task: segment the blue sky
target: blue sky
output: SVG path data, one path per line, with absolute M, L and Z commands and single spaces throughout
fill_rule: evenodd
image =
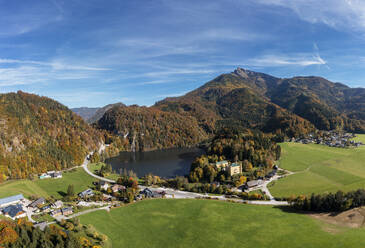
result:
M 166 97 L 181 95 L 196 88 L 222 73 L 232 72 L 237 66 L 282 77 L 290 77 L 298 75 L 313 75 L 322 76 L 336 82 L 341 82 L 353 87 L 365 87 L 365 1 L 357 0 L 172 0 L 74 0 L 70 1 L 54 0 L 11 1 L 0 0 L 0 93 L 21 90 L 53 98 L 70 107 L 90 106 L 95 107 L 121 101 L 126 104 L 150 105 Z

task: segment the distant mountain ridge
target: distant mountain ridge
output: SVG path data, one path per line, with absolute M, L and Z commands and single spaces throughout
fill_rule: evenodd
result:
M 81 107 L 79 108 L 71 108 L 72 111 L 81 117 L 86 121 L 94 115 L 100 108 L 93 108 L 85 107 Z
M 116 103 L 114 104 L 109 104 L 103 107 L 95 108 L 84 107 L 76 108 L 72 108 L 71 110 L 75 113 L 82 117 L 85 121 L 91 124 L 97 122 L 105 113 L 105 112 L 114 107 L 119 106 L 126 106 L 122 103 Z

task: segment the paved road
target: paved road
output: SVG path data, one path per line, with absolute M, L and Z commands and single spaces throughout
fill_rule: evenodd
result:
M 96 178 L 100 180 L 112 183 L 114 183 L 117 181 L 109 179 L 102 177 L 96 175 L 91 172 L 88 168 L 89 160 L 87 158 L 88 156 L 94 154 L 91 152 L 85 159 L 82 165 L 82 166 L 86 172 L 87 173 L 91 176 Z M 106 145 L 102 145 L 99 150 L 99 154 L 100 153 L 104 150 L 105 150 Z

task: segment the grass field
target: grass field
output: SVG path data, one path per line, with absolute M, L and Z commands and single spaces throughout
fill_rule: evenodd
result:
M 285 212 L 277 208 L 266 206 L 247 205 L 208 200 L 172 200 L 148 200 L 113 210 L 108 213 L 103 210 L 79 217 L 82 223 L 94 225 L 98 231 L 105 234 L 111 239 L 113 247 L 131 247 L 135 248 L 142 247 L 189 247 L 238 247 L 242 248 L 249 247 L 289 247 L 294 248 L 299 247 L 314 248 L 323 247 L 350 247 L 355 248 L 364 246 L 365 228 L 353 229 L 329 225 L 305 215 Z M 330 232 L 324 230 L 331 230 Z
M 83 168 L 78 168 L 74 171 L 70 171 L 66 173 L 63 173 L 63 178 L 57 179 L 38 179 L 33 181 L 27 180 L 21 180 L 11 181 L 4 183 L 0 185 L 0 198 L 9 196 L 22 193 L 26 197 L 33 195 L 46 197 L 53 196 L 56 198 L 61 198 L 63 193 L 67 192 L 68 185 L 73 184 L 76 193 L 77 193 L 91 186 L 94 179 L 84 172 Z
M 295 143 L 281 143 L 282 151 L 282 156 L 279 167 L 296 173 L 269 184 L 269 189 L 273 195 L 279 197 L 304 194 L 332 192 L 339 190 L 347 191 L 361 188 L 365 188 L 365 147 L 345 149 L 341 148 L 332 148 L 327 146 L 311 144 L 306 145 Z M 359 135 L 356 140 L 365 140 L 365 135 Z

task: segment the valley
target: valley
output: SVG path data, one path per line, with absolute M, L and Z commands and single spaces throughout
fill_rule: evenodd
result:
M 354 89 L 316 77 L 299 77 L 283 79 L 239 68 L 233 72 L 222 75 L 181 97 L 167 98 L 149 107 L 118 103 L 95 109 L 81 108 L 73 111 L 81 114 L 84 119 L 54 100 L 22 92 L 0 95 L 3 103 L 0 107 L 1 126 L 0 169 L 0 198 L 24 195 L 22 203 L 27 219 L 37 227 L 70 227 L 65 221 L 81 221 L 81 225 L 105 236 L 102 240 L 78 233 L 83 241 L 110 247 L 160 247 L 178 239 L 171 247 L 204 247 L 208 244 L 213 247 L 227 246 L 240 247 L 279 247 L 290 244 L 290 247 L 316 247 L 323 246 L 340 247 L 344 243 L 359 247 L 361 239 L 357 235 L 363 231 L 362 225 L 355 228 L 334 224 L 324 214 L 313 215 L 295 208 L 295 200 L 313 194 L 323 194 L 323 199 L 336 191 L 350 192 L 365 188 L 365 147 L 360 142 L 365 143 L 365 122 L 358 109 L 349 107 L 353 101 L 346 94 L 361 95 L 362 89 Z M 343 201 L 345 211 L 364 206 L 362 202 Z M 45 202 L 36 209 L 25 206 L 30 199 Z M 42 178 L 53 170 L 62 172 L 60 178 Z M 56 200 L 66 205 L 61 210 L 54 206 Z M 298 242 L 291 242 L 288 236 L 295 236 Z M 300 229 L 293 228 L 298 221 L 302 224 Z M 352 143 L 346 139 L 355 136 Z M 335 235 L 333 239 L 323 238 Z M 322 91 L 331 88 L 329 92 Z

